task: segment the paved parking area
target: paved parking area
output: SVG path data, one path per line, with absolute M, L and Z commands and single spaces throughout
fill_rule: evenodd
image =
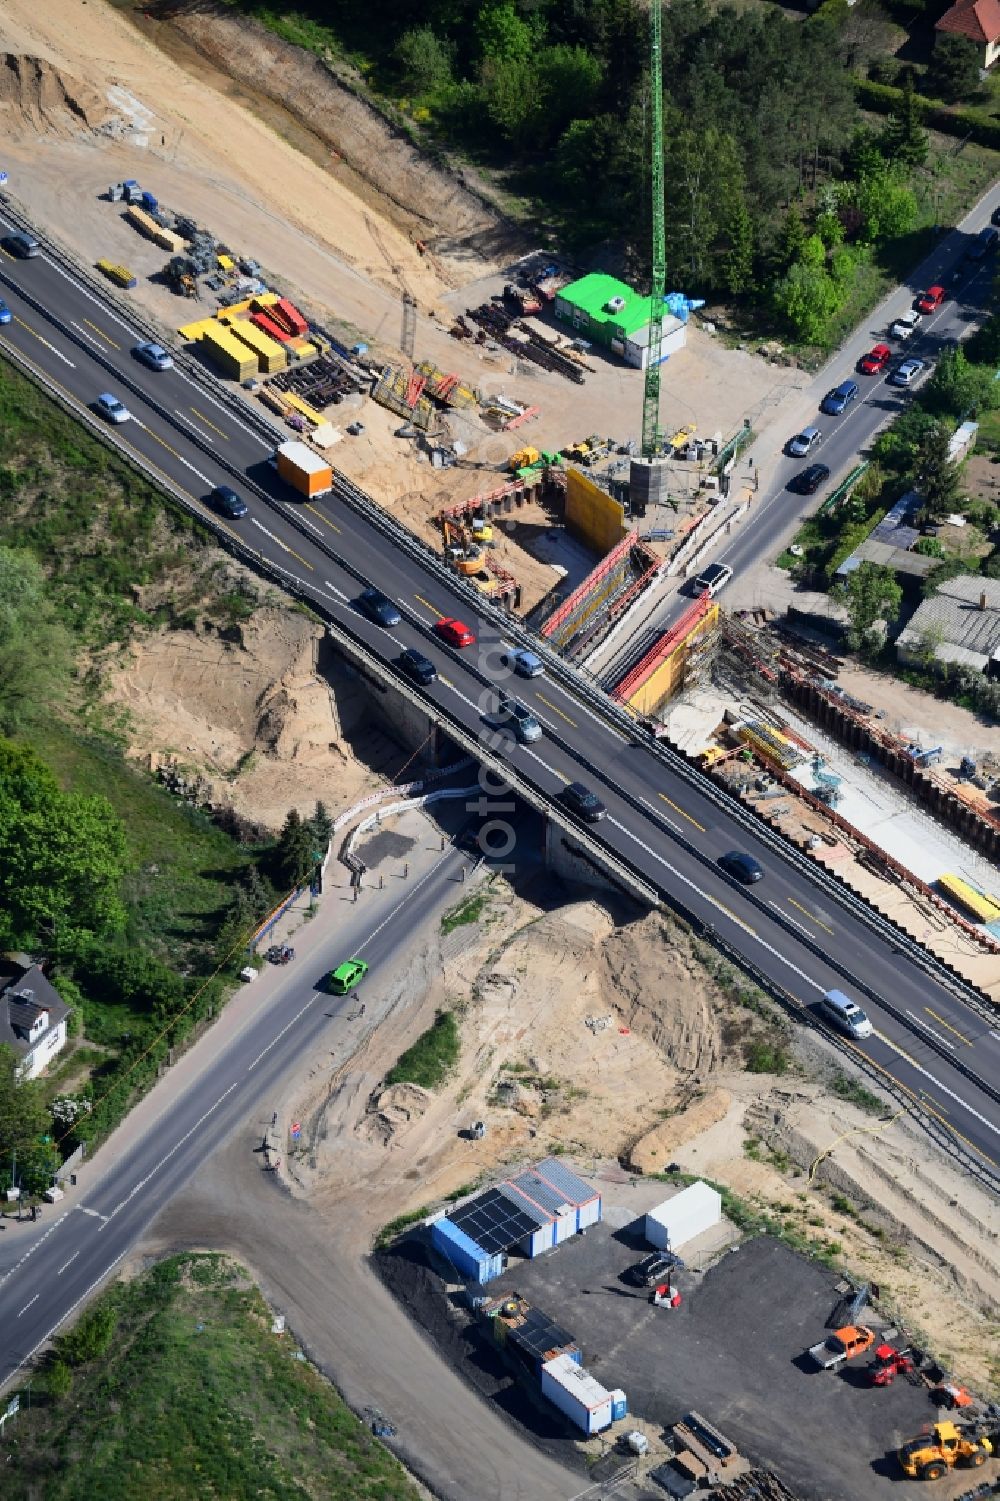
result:
M 814 1371 L 801 1359 L 806 1348 L 824 1336 L 826 1321 L 838 1300 L 835 1274 L 766 1236 L 745 1243 L 724 1256 L 703 1275 L 685 1271 L 676 1280 L 684 1301 L 678 1310 L 655 1309 L 648 1293 L 629 1287 L 621 1274 L 648 1250 L 638 1221 L 618 1229 L 606 1222 L 537 1260 L 515 1262 L 489 1291 L 517 1290 L 572 1332 L 583 1349 L 585 1366 L 608 1388 L 624 1387 L 631 1411 L 666 1426 L 694 1407 L 716 1425 L 750 1458 L 775 1470 L 794 1492 L 810 1501 L 849 1501 L 898 1495 L 904 1482 L 893 1459 L 894 1450 L 935 1415 L 926 1391 L 899 1378 L 888 1390 L 867 1388 L 860 1371 L 850 1368 L 839 1374 Z

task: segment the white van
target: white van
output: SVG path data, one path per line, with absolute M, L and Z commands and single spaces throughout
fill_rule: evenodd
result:
M 819 1008 L 825 1019 L 855 1039 L 866 1039 L 872 1035 L 873 1029 L 871 1022 L 866 1013 L 844 993 L 835 988 L 825 993 Z

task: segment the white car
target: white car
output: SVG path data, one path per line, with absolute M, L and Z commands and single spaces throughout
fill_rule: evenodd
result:
M 889 375 L 888 382 L 896 386 L 906 387 L 911 385 L 916 381 L 926 368 L 925 362 L 918 359 L 908 359 L 901 363 L 898 368 Z
M 121 400 L 110 393 L 103 393 L 96 399 L 96 407 L 98 412 L 113 424 L 123 423 L 131 419 L 131 413 Z
M 817 427 L 809 426 L 790 439 L 787 446 L 787 452 L 792 456 L 799 457 L 806 456 L 822 438 L 822 433 Z
M 892 324 L 889 331 L 890 335 L 897 339 L 904 340 L 910 337 L 921 321 L 921 314 L 915 309 L 911 308 L 898 317 Z

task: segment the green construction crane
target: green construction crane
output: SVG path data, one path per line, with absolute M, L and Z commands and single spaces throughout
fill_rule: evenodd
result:
M 648 352 L 644 389 L 641 452 L 643 457 L 652 459 L 660 450 L 659 413 L 662 339 L 666 268 L 663 163 L 662 54 L 662 21 L 661 0 L 652 0 L 650 7 L 650 34 L 651 56 L 650 79 L 651 105 L 652 271 L 651 306 Z

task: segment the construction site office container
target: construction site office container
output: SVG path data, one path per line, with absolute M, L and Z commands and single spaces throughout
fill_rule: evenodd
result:
M 557 1159 L 549 1158 L 540 1162 L 531 1170 L 557 1193 L 565 1204 L 575 1209 L 576 1231 L 583 1231 L 602 1220 L 602 1202 L 600 1194 Z
M 623 1390 L 609 1391 L 569 1356 L 564 1354 L 544 1364 L 541 1373 L 542 1394 L 588 1436 L 598 1432 L 627 1415 L 627 1400 Z
M 720 1222 L 722 1217 L 721 1194 L 700 1180 L 648 1212 L 645 1217 L 645 1237 L 656 1249 L 677 1251 L 687 1242 Z
M 431 1241 L 436 1250 L 466 1279 L 481 1285 L 501 1275 L 504 1269 L 504 1258 L 501 1252 L 491 1253 L 479 1245 L 446 1217 L 442 1217 L 431 1224 Z
M 219 369 L 232 378 L 242 381 L 254 377 L 258 371 L 258 360 L 248 347 L 235 338 L 224 326 L 212 324 L 205 329 L 199 342 L 199 346 Z

